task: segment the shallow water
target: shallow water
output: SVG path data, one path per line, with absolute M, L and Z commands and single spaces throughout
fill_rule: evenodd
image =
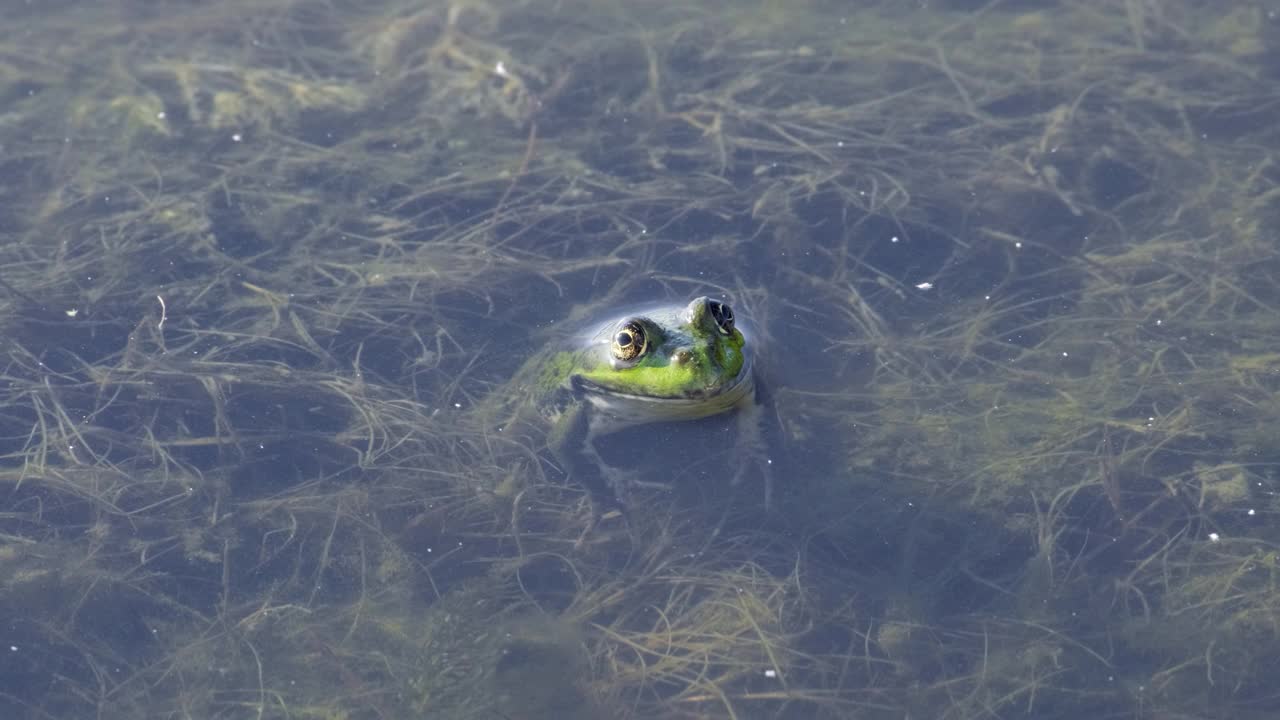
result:
M 1250 5 L 1212 10 L 1193 3 L 859 3 L 645 3 L 118 2 L 10 3 L 0 38 L 0 202 L 0 712 L 4 717 L 665 718 L 1274 717 L 1277 591 L 1277 250 L 1276 17 Z M 725 299 L 751 328 L 766 405 L 771 507 L 756 473 L 739 486 L 731 417 L 635 428 L 602 444 L 607 460 L 651 480 L 631 511 L 575 546 L 589 513 L 582 490 L 564 481 L 538 428 L 493 422 L 514 371 L 534 352 L 614 309 L 706 296 Z

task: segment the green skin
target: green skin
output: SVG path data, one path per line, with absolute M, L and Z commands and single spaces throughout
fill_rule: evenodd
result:
M 600 518 L 602 508 L 612 506 L 626 512 L 630 489 L 649 480 L 606 465 L 593 444 L 597 438 L 640 424 L 691 420 L 734 411 L 738 422 L 737 445 L 759 460 L 761 419 L 748 340 L 734 324 L 729 306 L 702 296 L 683 306 L 668 306 L 617 318 L 572 341 L 567 348 L 553 347 L 530 358 L 514 378 L 508 427 L 539 425 L 544 428 L 548 449 L 570 478 L 589 490 L 594 510 L 591 526 Z M 635 357 L 619 347 L 619 338 L 626 340 Z M 744 471 L 740 468 L 732 480 L 739 482 Z

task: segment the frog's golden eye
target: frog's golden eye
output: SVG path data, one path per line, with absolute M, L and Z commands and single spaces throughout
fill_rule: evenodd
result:
M 618 360 L 627 362 L 636 360 L 646 352 L 648 343 L 647 333 L 643 325 L 639 321 L 631 320 L 619 327 L 612 340 L 611 351 L 614 358 Z
M 734 315 L 732 310 L 729 305 L 713 300 L 708 300 L 708 306 L 709 312 L 716 323 L 718 330 L 724 335 L 728 336 L 733 334 L 735 326 Z

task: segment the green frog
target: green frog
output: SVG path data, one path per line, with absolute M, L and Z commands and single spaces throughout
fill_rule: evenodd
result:
M 729 412 L 736 413 L 736 447 L 742 455 L 730 480 L 735 485 L 742 480 L 754 460 L 764 478 L 766 506 L 771 492 L 767 464 L 762 451 L 762 416 L 751 344 L 727 303 L 701 296 L 684 305 L 662 306 L 616 316 L 532 356 L 516 374 L 504 399 L 510 416 L 500 425 L 507 434 L 532 426 L 543 428 L 550 455 L 570 479 L 588 490 L 593 516 L 578 542 L 582 542 L 609 509 L 627 513 L 633 487 L 664 484 L 641 473 L 607 465 L 595 446 L 598 438 L 640 425 L 693 420 Z

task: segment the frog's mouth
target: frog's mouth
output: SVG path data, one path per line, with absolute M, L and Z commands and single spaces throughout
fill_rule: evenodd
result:
M 753 396 L 755 381 L 750 359 L 748 357 L 732 384 L 710 388 L 697 388 L 675 396 L 661 396 L 633 394 L 606 387 L 576 375 L 571 381 L 574 389 L 597 409 L 626 421 L 641 422 L 702 418 L 728 411 Z

